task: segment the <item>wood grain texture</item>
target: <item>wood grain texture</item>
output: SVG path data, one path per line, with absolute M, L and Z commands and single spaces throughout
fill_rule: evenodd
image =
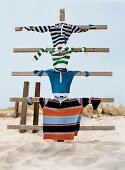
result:
M 34 74 L 33 72 L 13 72 L 12 71 L 11 76 L 38 76 L 38 74 Z M 111 72 L 89 72 L 89 76 L 111 76 L 114 74 Z M 74 76 L 85 76 L 86 75 L 85 72 L 79 72 Z M 46 76 L 48 75 L 44 72 L 42 76 Z
M 21 113 L 20 125 L 26 125 L 26 121 L 27 111 L 27 101 L 26 100 L 22 102 L 22 106 Z M 27 97 L 29 94 L 29 82 L 24 82 L 23 93 L 23 97 Z M 20 130 L 20 133 L 24 133 L 26 131 L 24 130 Z
M 28 130 L 43 130 L 43 126 L 33 125 L 35 126 L 31 125 L 7 125 L 7 129 L 13 129 Z M 108 126 L 104 125 L 106 126 L 80 126 L 80 130 L 115 130 L 115 126 Z
M 108 29 L 108 26 L 106 25 L 95 25 L 95 29 L 92 30 L 103 30 Z M 60 21 L 65 21 L 65 13 L 62 11 L 61 10 Z M 78 26 L 82 29 L 88 28 L 88 25 L 76 25 Z M 15 31 L 22 31 L 23 27 L 21 26 L 19 27 L 15 27 Z
M 15 53 L 32 53 L 30 52 L 34 53 L 32 52 L 37 52 L 41 49 L 39 48 L 14 48 L 13 51 Z M 109 48 L 86 48 L 85 46 L 85 50 L 82 52 L 109 52 Z M 73 52 L 81 52 L 81 48 L 74 48 Z M 47 48 L 46 47 L 45 52 L 47 52 L 52 48 Z
M 10 98 L 10 102 L 21 102 L 26 101 L 26 97 L 21 98 L 17 97 L 12 97 L 14 98 Z M 101 98 L 101 102 L 114 102 L 114 98 Z M 33 98 L 33 102 L 39 102 L 39 97 L 33 97 L 32 100 Z

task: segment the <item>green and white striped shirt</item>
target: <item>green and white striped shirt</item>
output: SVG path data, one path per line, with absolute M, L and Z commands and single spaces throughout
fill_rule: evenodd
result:
M 74 48 L 71 48 L 67 47 L 63 49 L 65 50 L 63 51 L 60 50 L 56 51 L 55 52 L 55 48 L 50 49 L 50 50 L 47 52 L 51 54 L 54 68 L 66 68 L 66 67 L 68 64 L 70 57 L 69 53 L 70 54 L 73 52 Z M 37 60 L 38 60 L 45 51 L 46 53 L 46 49 L 42 48 L 41 48 L 38 53 L 33 57 Z M 66 51 L 66 54 L 64 55 L 57 55 L 61 52 L 63 52 Z M 81 52 L 85 51 L 85 50 L 84 46 L 83 48 L 81 48 L 80 52 L 81 50 Z M 56 54 L 54 53 L 56 52 Z

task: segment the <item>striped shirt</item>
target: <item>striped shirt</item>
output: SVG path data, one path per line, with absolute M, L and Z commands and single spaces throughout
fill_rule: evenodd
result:
M 39 100 L 40 104 L 43 109 L 43 139 L 62 140 L 73 140 L 76 135 L 77 137 L 78 132 L 80 128 L 80 124 L 82 117 L 83 112 L 85 107 L 89 104 L 89 98 L 67 98 L 60 103 L 59 100 L 55 99 L 47 99 L 40 98 Z M 95 104 L 96 110 L 101 100 L 100 98 L 91 98 L 92 101 L 90 102 L 94 101 L 98 102 L 98 104 L 96 103 L 92 103 L 93 106 Z
M 58 55 L 62 52 L 61 50 L 57 50 L 57 52 L 55 48 L 52 48 L 47 52 L 51 54 L 54 68 L 66 68 L 66 67 L 68 64 L 70 57 L 69 53 L 70 55 L 73 51 L 74 49 L 73 47 L 71 48 L 67 47 L 63 49 L 66 53 L 65 55 Z M 46 52 L 46 48 L 41 48 L 34 56 L 35 60 L 38 60 L 44 52 L 48 53 Z M 85 47 L 84 47 L 80 49 L 80 53 L 81 52 L 85 51 Z M 56 52 L 57 54 L 54 53 Z
M 68 64 L 70 57 L 70 55 L 66 55 L 72 52 L 74 48 L 69 48 L 67 47 L 63 50 L 67 51 L 67 54 L 66 54 L 62 56 L 55 55 L 55 48 L 50 49 L 52 50 L 47 51 L 51 54 L 54 68 L 66 68 L 66 67 Z M 34 57 L 36 61 L 37 60 L 38 60 L 43 53 L 46 52 L 44 48 L 41 48 Z M 58 50 L 58 54 L 60 51 L 61 50 Z
M 88 31 L 88 29 L 82 29 L 75 25 L 73 25 L 65 23 L 60 23 L 50 26 L 30 26 L 24 27 L 22 28 L 28 31 L 34 31 L 42 33 L 46 32 L 50 32 L 53 44 L 53 48 L 54 47 L 60 46 L 66 44 L 68 40 L 72 33 L 79 33 Z
M 80 124 L 82 116 L 83 110 L 84 109 L 77 99 L 72 99 L 68 100 L 62 101 L 61 106 L 60 103 L 58 100 L 47 100 L 47 103 L 44 105 L 43 110 L 43 139 L 62 140 L 73 140 L 76 135 L 77 137 L 78 132 L 80 128 Z

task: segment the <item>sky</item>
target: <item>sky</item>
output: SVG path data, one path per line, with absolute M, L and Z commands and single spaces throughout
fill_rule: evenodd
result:
M 70 97 L 113 97 L 115 100 L 114 104 L 121 105 L 125 105 L 125 29 L 125 1 L 105 1 L 97 0 L 99 1 L 91 0 L 87 1 L 81 0 L 18 0 L 0 0 L 0 25 L 1 23 L 0 32 L 0 44 L 1 48 L 0 53 L 0 108 L 5 108 L 9 106 L 14 106 L 14 104 L 9 101 L 10 97 L 22 97 L 23 89 L 23 81 L 30 81 L 30 91 L 29 96 L 34 96 L 35 82 L 37 81 L 41 82 L 41 97 L 51 97 L 51 87 L 48 77 L 12 77 L 10 72 L 17 71 L 32 71 L 36 69 L 48 69 L 53 68 L 52 65 L 51 56 L 48 54 L 43 55 L 37 62 L 33 62 L 33 57 L 35 53 L 13 53 L 13 48 L 29 48 L 52 47 L 52 41 L 49 33 L 39 34 L 41 33 L 22 31 L 24 32 L 14 32 L 16 26 L 25 26 L 52 25 L 59 22 L 59 9 L 64 8 L 66 17 L 65 22 L 76 25 L 86 25 L 90 24 L 101 25 L 108 25 L 108 30 L 92 30 L 85 33 L 76 34 L 72 34 L 67 44 L 68 47 L 106 48 L 110 48 L 110 53 L 72 53 L 68 68 L 69 70 L 90 71 L 109 71 L 113 72 L 113 77 L 79 77 L 75 76 L 71 86 Z

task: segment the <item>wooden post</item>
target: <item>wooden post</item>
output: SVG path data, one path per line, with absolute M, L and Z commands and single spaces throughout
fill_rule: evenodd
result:
M 26 121 L 27 111 L 27 101 L 26 101 L 22 102 L 21 116 L 20 125 L 26 125 Z M 29 82 L 24 82 L 23 93 L 23 97 L 28 97 L 29 91 Z M 25 132 L 25 130 L 21 130 L 18 132 L 23 133 Z
M 60 9 L 60 21 L 64 22 L 65 20 L 65 9 Z
M 38 125 L 39 117 L 39 103 L 34 103 L 34 112 L 33 121 L 33 125 Z M 40 82 L 36 82 L 35 89 L 35 97 L 40 97 Z M 33 130 L 33 134 L 34 133 L 38 132 L 38 130 Z
M 20 117 L 19 116 L 19 102 L 15 102 L 14 114 L 14 118 Z

